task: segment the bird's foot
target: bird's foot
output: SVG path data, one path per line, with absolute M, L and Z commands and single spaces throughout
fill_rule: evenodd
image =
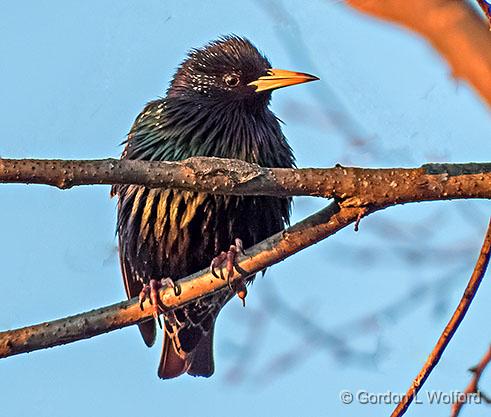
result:
M 245 306 L 245 299 L 247 294 L 247 290 L 245 284 L 245 278 L 250 274 L 238 265 L 237 258 L 239 254 L 245 255 L 245 253 L 241 239 L 235 238 L 235 244 L 230 246 L 227 252 L 223 251 L 213 259 L 210 265 L 210 271 L 215 278 L 227 279 L 229 287 L 234 290 Z M 231 281 L 234 271 L 234 267 L 240 275 L 233 283 Z M 223 271 L 223 264 L 227 272 L 227 277 L 225 278 Z M 219 268 L 219 275 L 218 275 L 215 268 Z
M 154 319 L 158 322 L 159 326 L 162 328 L 160 317 L 160 313 L 164 312 L 159 302 L 159 298 L 158 293 L 161 288 L 173 288 L 177 296 L 177 288 L 180 288 L 169 278 L 164 278 L 159 281 L 155 279 L 150 279 L 149 283 L 144 285 L 139 295 L 139 300 L 140 308 L 143 309 L 143 304 L 147 298 L 148 298 L 152 306 Z
M 229 282 L 232 277 L 234 272 L 234 268 L 242 275 L 247 272 L 238 266 L 237 259 L 238 253 L 245 254 L 242 241 L 236 237 L 234 245 L 230 245 L 228 252 L 223 251 L 217 256 L 213 259 L 210 265 L 210 271 L 212 275 L 223 280 L 225 280 L 222 267 L 225 263 L 225 268 L 227 272 L 227 279 Z M 216 271 L 215 268 L 219 268 L 219 276 Z
M 368 209 L 365 207 L 363 207 L 358 214 L 357 218 L 354 225 L 354 231 L 357 232 L 359 231 L 359 226 L 362 218 L 368 213 Z

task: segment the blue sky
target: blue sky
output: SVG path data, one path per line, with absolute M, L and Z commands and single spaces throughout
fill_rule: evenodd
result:
M 336 1 L 263 1 L 119 1 L 18 1 L 2 5 L 0 56 L 1 91 L 0 157 L 77 158 L 119 157 L 120 143 L 145 102 L 164 94 L 169 80 L 187 50 L 230 32 L 248 37 L 267 54 L 275 67 L 314 73 L 323 81 L 275 92 L 272 107 L 281 119 L 300 166 L 331 166 L 337 162 L 365 166 L 413 166 L 430 161 L 489 161 L 491 120 L 489 110 L 465 84 L 451 78 L 448 66 L 424 41 L 403 30 L 362 16 Z M 234 299 L 222 312 L 216 330 L 216 374 L 210 379 L 183 378 L 161 382 L 155 374 L 161 347 L 148 350 L 133 327 L 81 342 L 0 360 L 0 398 L 3 415 L 51 417 L 119 414 L 126 417 L 140 414 L 192 416 L 307 415 L 312 416 L 389 414 L 391 406 L 344 405 L 338 400 L 341 389 L 404 392 L 427 356 L 461 294 L 475 262 L 491 208 L 489 202 L 443 202 L 396 207 L 363 220 L 358 234 L 348 229 L 272 268 L 251 289 L 246 310 Z M 109 186 L 83 187 L 62 191 L 44 186 L 1 186 L 0 292 L 3 296 L 0 329 L 8 329 L 62 317 L 119 301 L 124 297 L 114 240 L 115 202 L 109 199 Z M 461 390 L 468 382 L 467 369 L 484 353 L 491 339 L 483 323 L 489 323 L 491 287 L 485 280 L 465 321 L 427 384 L 428 390 Z M 327 204 L 321 199 L 300 198 L 295 201 L 295 221 Z M 412 416 L 448 416 L 448 405 L 415 405 Z M 353 355 L 342 356 L 327 335 L 342 336 Z M 485 406 L 476 406 L 463 415 L 485 415 Z M 489 375 L 482 383 L 490 387 Z

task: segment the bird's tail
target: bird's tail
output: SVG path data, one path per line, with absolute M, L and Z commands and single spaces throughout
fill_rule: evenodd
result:
M 168 379 L 177 377 L 187 372 L 189 375 L 208 377 L 212 375 L 214 371 L 213 346 L 213 328 L 212 330 L 202 337 L 195 349 L 191 353 L 178 352 L 171 338 L 168 334 L 164 333 L 163 347 L 158 370 L 158 376 L 163 379 Z
M 168 379 L 177 377 L 186 372 L 188 366 L 186 356 L 182 357 L 176 350 L 173 342 L 170 336 L 164 332 L 164 337 L 162 350 L 158 372 L 158 376 L 163 379 Z

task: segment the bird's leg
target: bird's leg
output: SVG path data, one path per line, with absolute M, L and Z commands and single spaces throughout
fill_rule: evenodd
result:
M 159 303 L 159 298 L 158 293 L 161 288 L 173 288 L 177 295 L 176 287 L 175 283 L 169 278 L 164 278 L 159 281 L 155 279 L 150 279 L 149 284 L 144 284 L 142 289 L 139 294 L 139 298 L 140 308 L 143 309 L 143 305 L 144 301 L 148 298 L 152 306 L 154 319 L 158 322 L 159 326 L 162 328 L 161 320 L 160 319 L 160 314 L 163 310 Z
M 229 287 L 234 291 L 242 301 L 245 307 L 245 299 L 247 294 L 247 290 L 245 286 L 245 278 L 250 274 L 238 265 L 237 258 L 239 254 L 245 255 L 245 253 L 241 239 L 235 238 L 235 244 L 231 245 L 230 246 L 227 252 L 222 251 L 218 256 L 213 259 L 210 265 L 210 270 L 213 276 L 217 278 L 225 279 L 222 267 L 224 263 L 227 274 L 227 279 Z M 233 283 L 230 282 L 234 272 L 234 267 L 240 275 Z M 219 268 L 220 276 L 216 273 L 215 268 Z

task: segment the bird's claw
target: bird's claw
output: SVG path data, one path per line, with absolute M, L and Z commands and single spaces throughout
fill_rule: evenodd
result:
M 225 277 L 224 277 L 222 268 L 220 266 L 224 263 L 227 258 L 227 253 L 223 251 L 218 255 L 212 259 L 210 266 L 210 271 L 211 273 L 215 278 L 225 280 Z M 216 272 L 215 268 L 219 268 L 220 277 Z
M 152 306 L 153 311 L 152 315 L 159 325 L 160 328 L 162 328 L 162 324 L 160 318 L 160 314 L 164 312 L 162 307 L 159 302 L 159 298 L 158 293 L 161 288 L 173 288 L 176 295 L 180 294 L 181 289 L 180 285 L 176 284 L 169 278 L 164 278 L 159 281 L 155 279 L 150 279 L 149 284 L 144 284 L 142 289 L 139 295 L 139 304 L 141 309 L 143 310 L 143 304 L 147 298 Z
M 219 279 L 226 280 L 223 271 L 222 266 L 225 262 L 225 268 L 227 272 L 227 278 L 229 281 L 232 277 L 234 272 L 234 266 L 239 274 L 243 275 L 247 275 L 246 271 L 238 265 L 237 260 L 237 256 L 240 252 L 240 254 L 245 255 L 245 253 L 241 239 L 235 238 L 235 244 L 231 245 L 227 252 L 223 251 L 217 256 L 213 259 L 210 265 L 210 271 L 214 277 Z M 216 268 L 219 268 L 220 275 L 217 275 Z
M 231 245 L 227 252 L 223 251 L 213 259 L 210 265 L 210 271 L 212 275 L 218 279 L 226 280 L 227 278 L 229 288 L 237 293 L 237 294 L 242 300 L 245 306 L 245 299 L 247 292 L 244 281 L 246 276 L 251 275 L 247 271 L 240 267 L 237 261 L 237 256 L 240 254 L 245 255 L 245 253 L 241 239 L 237 238 L 235 240 L 235 244 Z M 231 279 L 234 274 L 234 268 L 240 275 L 232 286 Z M 222 267 L 225 263 L 225 269 L 227 272 L 227 277 L 225 278 Z M 219 276 L 216 271 L 217 267 L 219 270 Z
M 242 240 L 238 238 L 235 239 L 235 244 L 237 251 L 241 253 L 241 254 L 245 256 L 246 254 L 244 249 Z

